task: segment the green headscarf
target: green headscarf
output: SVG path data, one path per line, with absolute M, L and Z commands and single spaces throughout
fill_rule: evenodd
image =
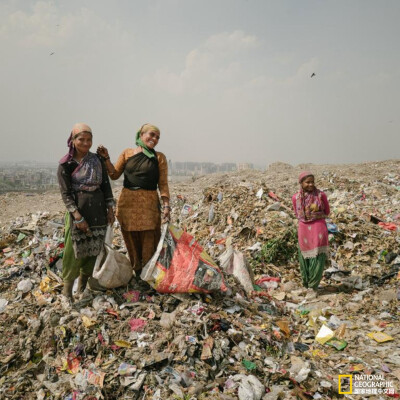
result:
M 143 148 L 143 153 L 149 158 L 154 158 L 155 156 L 155 152 L 149 149 L 144 143 L 141 139 L 140 136 L 144 127 L 146 127 L 153 128 L 151 129 L 159 132 L 159 129 L 153 125 L 149 124 L 144 124 L 139 130 L 136 135 L 136 145 L 137 145 Z

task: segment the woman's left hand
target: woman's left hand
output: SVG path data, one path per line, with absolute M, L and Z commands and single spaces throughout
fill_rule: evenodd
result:
M 163 211 L 162 222 L 163 223 L 169 222 L 170 220 L 170 208 L 168 207 L 164 207 Z
M 108 210 L 107 217 L 108 224 L 111 225 L 114 223 L 115 219 L 115 217 L 114 212 L 112 207 L 111 206 Z

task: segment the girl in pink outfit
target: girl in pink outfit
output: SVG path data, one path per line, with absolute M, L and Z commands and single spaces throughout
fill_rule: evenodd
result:
M 299 178 L 300 190 L 292 197 L 292 201 L 295 214 L 298 219 L 298 234 L 299 252 L 300 268 L 303 284 L 307 288 L 317 289 L 322 277 L 325 263 L 329 254 L 328 232 L 325 219 L 329 215 L 330 211 L 328 200 L 325 193 L 316 188 L 314 181 L 314 176 L 310 171 L 305 171 L 300 174 Z

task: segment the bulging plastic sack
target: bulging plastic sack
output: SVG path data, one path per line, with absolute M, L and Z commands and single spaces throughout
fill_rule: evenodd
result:
M 171 224 L 164 224 L 162 228 L 161 238 L 156 251 L 152 258 L 143 269 L 141 274 L 141 278 L 146 281 L 155 289 L 161 293 L 208 293 L 218 291 L 226 292 L 227 288 L 224 282 L 223 276 L 218 267 L 202 247 L 190 234 Z
M 226 274 L 231 274 L 235 276 L 248 294 L 254 290 L 253 286 L 254 282 L 254 277 L 251 268 L 249 268 L 247 260 L 244 254 L 238 251 L 234 250 L 232 246 L 229 246 L 225 252 L 219 257 L 219 260 L 221 267 Z
M 113 235 L 112 227 L 109 225 L 106 232 L 105 242 L 102 250 L 96 259 L 93 274 L 93 278 L 97 279 L 100 285 L 106 288 L 114 288 L 126 285 L 128 284 L 133 275 L 133 270 L 129 259 L 124 255 L 112 249 L 111 247 Z

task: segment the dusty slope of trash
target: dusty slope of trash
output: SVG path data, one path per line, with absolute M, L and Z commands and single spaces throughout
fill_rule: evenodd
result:
M 62 210 L 63 206 L 59 191 L 51 191 L 53 192 L 41 193 L 31 193 L 11 192 L 0 195 L 0 227 L 4 227 L 13 222 L 16 218 L 37 213 L 46 211 L 52 214 L 56 213 Z
M 21 193 L 0 195 L 0 398 L 17 399 L 122 399 L 127 398 L 164 399 L 272 399 L 297 397 L 301 399 L 360 398 L 360 395 L 338 395 L 338 375 L 378 375 L 394 387 L 392 397 L 398 397 L 400 374 L 399 316 L 400 214 L 400 161 L 392 161 L 355 165 L 321 166 L 307 165 L 295 167 L 281 163 L 272 164 L 266 172 L 254 171 L 206 176 L 172 185 L 172 222 L 190 232 L 220 266 L 231 289 L 228 294 L 196 295 L 160 295 L 139 281 L 133 281 L 128 287 L 101 292 L 94 292 L 70 306 L 59 293 L 62 286 L 60 278 L 63 206 L 57 194 L 27 196 Z M 318 297 L 301 289 L 297 261 L 296 223 L 291 210 L 291 196 L 297 189 L 296 178 L 300 169 L 315 170 L 318 186 L 328 194 L 332 212 L 328 225 L 330 233 L 331 259 L 322 282 L 323 289 Z M 123 251 L 123 244 L 116 228 L 115 246 Z M 388 398 L 384 392 L 369 393 L 370 398 Z M 226 267 L 230 255 L 235 257 L 234 263 Z M 341 389 L 346 391 L 349 385 L 343 380 Z

